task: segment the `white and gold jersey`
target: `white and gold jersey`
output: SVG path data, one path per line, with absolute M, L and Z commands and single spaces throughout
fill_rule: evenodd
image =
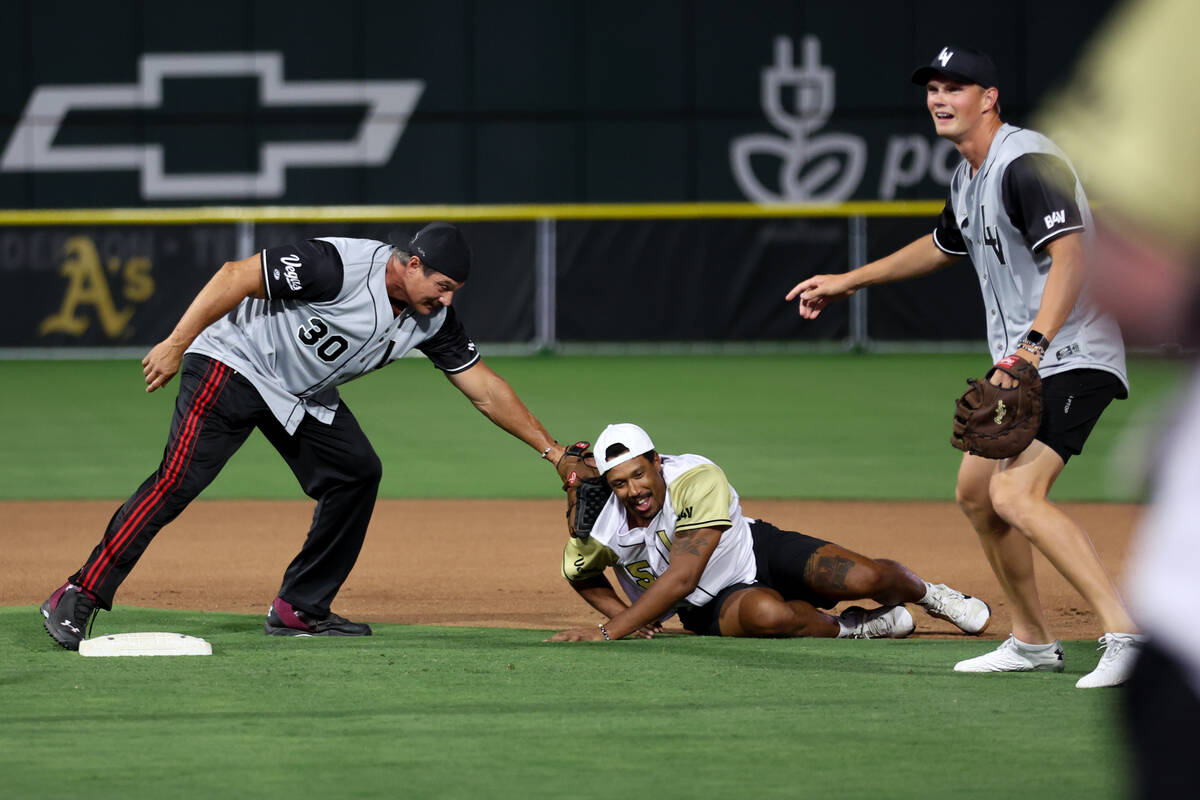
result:
M 613 567 L 623 588 L 632 601 L 668 568 L 676 533 L 708 527 L 724 528 L 721 539 L 710 559 L 695 590 L 685 598 L 687 605 L 703 606 L 725 587 L 737 583 L 754 583 L 756 568 L 749 522 L 742 514 L 738 496 L 719 467 L 702 456 L 686 454 L 676 456 L 662 455 L 667 492 L 663 507 L 653 520 L 644 527 L 631 527 L 624 507 L 615 495 L 611 496 L 602 510 L 588 540 L 571 539 L 564 553 L 563 571 L 568 580 L 578 580 L 600 574 L 608 565 Z

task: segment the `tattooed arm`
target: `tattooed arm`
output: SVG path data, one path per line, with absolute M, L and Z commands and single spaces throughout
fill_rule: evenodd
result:
M 711 527 L 676 533 L 669 566 L 633 604 L 614 616 L 604 624 L 610 638 L 615 640 L 628 635 L 659 619 L 695 589 L 711 556 L 719 543 L 723 528 Z M 550 641 L 575 641 L 604 639 L 600 629 L 580 628 L 562 632 L 551 637 Z

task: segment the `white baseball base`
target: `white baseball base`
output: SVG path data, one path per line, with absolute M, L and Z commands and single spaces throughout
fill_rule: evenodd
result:
M 212 645 L 204 639 L 177 633 L 159 632 L 138 632 L 132 633 L 106 635 L 81 641 L 78 652 L 82 656 L 90 657 L 212 655 Z

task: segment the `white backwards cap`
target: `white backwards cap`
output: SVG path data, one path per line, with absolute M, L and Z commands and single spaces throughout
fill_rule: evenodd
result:
M 618 423 L 607 426 L 597 439 L 593 448 L 597 467 L 602 475 L 615 466 L 654 450 L 655 447 L 648 434 L 640 427 L 631 423 Z M 610 460 L 605 457 L 606 452 L 614 445 L 620 445 L 626 448 L 627 452 L 616 455 Z

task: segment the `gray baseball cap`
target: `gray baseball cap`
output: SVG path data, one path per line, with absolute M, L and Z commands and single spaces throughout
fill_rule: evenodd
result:
M 976 84 L 986 88 L 999 86 L 996 68 L 988 55 L 975 49 L 950 45 L 945 45 L 934 57 L 929 64 L 917 68 L 912 74 L 912 83 L 923 86 L 934 76 L 941 75 L 953 81 L 965 84 Z

